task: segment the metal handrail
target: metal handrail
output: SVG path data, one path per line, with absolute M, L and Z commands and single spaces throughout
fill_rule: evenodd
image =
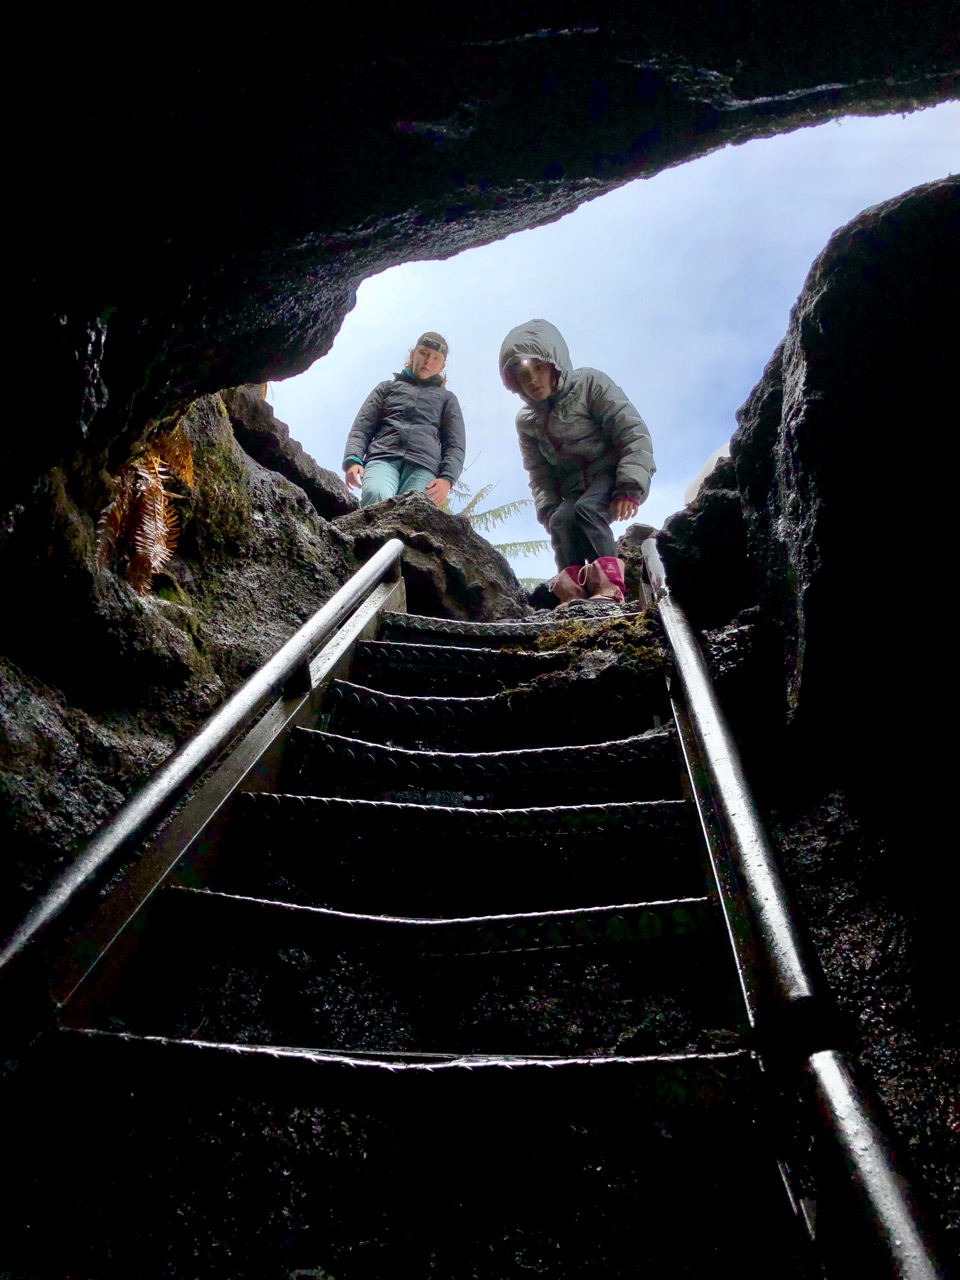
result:
M 831 1014 L 833 1002 L 816 953 L 799 924 L 750 793 L 738 751 L 716 699 L 699 645 L 682 610 L 672 598 L 654 538 L 641 544 L 644 563 L 674 659 L 693 733 L 708 777 L 710 799 L 723 830 L 726 847 L 746 903 L 754 936 L 746 940 L 731 919 L 731 903 L 723 903 L 752 1022 L 763 1037 L 771 1024 L 785 1041 L 792 1061 L 811 1079 L 831 1136 L 839 1148 L 861 1209 L 889 1263 L 889 1275 L 904 1280 L 937 1280 L 942 1275 L 908 1192 L 894 1166 L 882 1118 L 869 1102 L 846 1055 L 837 1045 L 822 1043 L 824 1031 L 837 1025 Z M 717 876 L 723 898 L 722 875 Z
M 0 956 L 0 975 L 83 892 L 103 883 L 122 860 L 172 812 L 199 778 L 289 684 L 308 667 L 311 656 L 386 576 L 402 554 L 403 542 L 392 538 L 202 725 L 201 729 L 177 750 L 89 841 L 80 855 L 41 898 L 5 943 Z
M 784 1031 L 784 1013 L 803 1008 L 803 1025 L 809 1025 L 811 1005 L 830 1001 L 827 985 L 815 952 L 796 921 L 777 863 L 756 810 L 737 748 L 716 699 L 700 647 L 684 614 L 671 597 L 654 539 L 643 542 L 643 555 L 665 631 L 673 651 L 676 669 L 686 696 L 686 706 L 710 781 L 712 795 L 724 831 L 741 888 L 751 910 L 757 945 L 753 950 L 740 949 L 739 961 L 747 971 L 747 987 L 752 993 L 763 992 L 768 999 L 749 997 L 751 1022 L 763 1024 L 768 1013 Z

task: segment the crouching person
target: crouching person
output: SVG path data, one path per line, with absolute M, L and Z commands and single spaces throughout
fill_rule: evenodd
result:
M 439 508 L 462 472 L 465 453 L 465 430 L 461 409 L 456 396 L 446 388 L 444 370 L 448 346 L 439 333 L 425 332 L 410 352 L 403 371 L 376 385 L 358 412 L 347 439 L 343 464 L 347 487 L 361 488 L 361 507 L 412 491 L 422 491 Z
M 647 496 L 655 467 L 650 436 L 642 417 L 623 391 L 605 374 L 593 368 L 572 368 L 567 345 L 558 330 L 546 320 L 534 319 L 512 329 L 502 343 L 499 362 L 503 384 L 525 402 L 515 418 L 522 456 L 539 521 L 548 530 L 559 574 L 547 585 L 563 604 L 586 598 L 620 603 L 624 598 L 623 562 L 616 557 L 611 521 L 632 519 Z

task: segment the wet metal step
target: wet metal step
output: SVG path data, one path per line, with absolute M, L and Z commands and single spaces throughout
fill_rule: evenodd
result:
M 504 1110 L 536 1101 L 540 1109 L 564 1102 L 583 1111 L 606 1112 L 613 1096 L 630 1110 L 648 1112 L 678 1124 L 691 1120 L 688 1109 L 701 1114 L 739 1108 L 752 1115 L 761 1091 L 756 1075 L 756 1055 L 747 1047 L 639 1055 L 510 1055 L 404 1052 L 322 1051 L 300 1047 L 145 1035 L 61 1025 L 44 1051 L 48 1068 L 81 1080 L 89 1074 L 104 1077 L 119 1069 L 130 1077 L 157 1072 L 167 1081 L 181 1078 L 193 1087 L 222 1087 L 224 1071 L 234 1083 L 265 1086 L 271 1096 L 294 1096 L 306 1089 L 324 1099 L 367 1108 L 383 1105 L 407 1107 L 429 1101 L 442 1108 L 448 1105 L 490 1104 Z M 598 1085 L 612 1093 L 604 1099 L 592 1096 Z
M 709 883 L 698 820 L 692 805 L 676 800 L 496 811 L 278 795 L 260 793 L 243 796 L 237 810 L 230 858 L 219 863 L 213 889 L 351 910 L 423 915 L 450 915 L 551 909 L 704 894 Z
M 540 675 L 567 668 L 571 655 L 561 650 L 543 653 L 519 650 L 383 641 L 367 641 L 356 645 L 350 677 L 356 683 L 385 692 L 426 695 L 438 694 L 476 696 L 496 693 L 530 681 Z
M 485 752 L 443 752 L 381 745 L 323 731 L 300 729 L 293 732 L 282 786 L 287 792 L 308 795 L 324 795 L 489 808 L 565 805 L 616 800 L 676 799 L 681 797 L 681 764 L 673 731 L 664 729 L 599 744 Z
M 470 622 L 403 613 L 386 612 L 382 615 L 378 634 L 380 639 L 432 644 L 451 644 L 461 647 L 521 648 L 536 649 L 539 636 L 563 626 L 562 620 L 539 622 L 507 620 L 489 623 Z
M 714 902 L 705 898 L 612 906 L 587 910 L 449 920 L 359 916 L 190 890 L 165 892 L 124 990 L 100 1005 L 93 1026 L 142 1034 L 352 1051 L 584 1055 L 709 1051 L 738 1047 L 745 1028 L 733 988 L 722 923 Z
M 383 694 L 341 679 L 331 682 L 323 706 L 330 719 L 324 727 L 340 735 L 407 746 L 456 751 L 483 751 L 606 742 L 657 727 L 666 720 L 665 692 L 661 675 L 655 671 L 648 680 L 607 682 L 583 679 L 553 690 L 529 686 L 499 694 L 477 697 L 430 697 Z

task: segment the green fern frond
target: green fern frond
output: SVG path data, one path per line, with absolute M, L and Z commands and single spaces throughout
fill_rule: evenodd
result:
M 496 486 L 495 481 L 480 488 L 474 496 L 469 496 L 469 490 L 467 490 L 468 499 L 465 504 L 456 514 L 469 520 L 476 527 L 476 521 L 483 518 L 482 514 L 475 514 L 475 510 L 479 503 L 483 501 Z
M 482 512 L 478 512 L 467 517 L 475 529 L 482 531 L 487 531 L 519 514 L 525 508 L 533 505 L 532 499 L 526 498 L 505 503 L 498 507 Z
M 454 485 L 443 508 L 449 512 L 451 499 L 464 503 L 458 510 L 451 513 L 467 520 L 474 530 L 485 533 L 520 514 L 524 509 L 534 505 L 531 497 L 504 503 L 484 511 L 476 510 L 499 483 L 493 482 L 482 486 L 475 494 L 471 494 L 470 487 L 461 478 Z M 549 548 L 547 540 L 530 540 L 493 544 L 497 550 L 507 557 L 536 555 Z
M 530 541 L 522 541 L 494 544 L 494 548 L 507 558 L 514 556 L 527 556 L 536 555 L 549 549 L 549 542 L 545 540 L 532 540 Z
M 456 502 L 461 504 L 470 500 L 471 488 L 460 478 L 454 482 L 447 496 L 439 508 L 447 514 L 460 514 L 459 510 L 454 512 L 452 504 Z

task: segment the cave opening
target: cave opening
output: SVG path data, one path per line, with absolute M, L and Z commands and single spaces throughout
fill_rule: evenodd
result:
M 601 368 L 622 385 L 641 410 L 654 436 L 658 473 L 638 519 L 658 527 L 687 501 L 685 492 L 706 461 L 724 447 L 736 425 L 735 416 L 786 331 L 788 316 L 812 262 L 833 232 L 864 209 L 951 171 L 960 124 L 960 103 L 945 103 L 906 116 L 852 116 L 719 150 L 590 200 L 556 221 L 440 260 L 419 260 L 392 267 L 364 281 L 329 354 L 298 376 L 270 384 L 268 395 L 278 416 L 320 465 L 338 472 L 349 423 L 371 386 L 396 370 L 417 334 L 428 327 L 442 331 L 450 342 L 449 383 L 463 406 L 468 433 L 466 481 L 472 493 L 493 484 L 487 507 L 528 496 L 512 426 L 517 403 L 501 386 L 496 366 L 499 343 L 510 326 L 535 315 L 551 319 L 565 335 L 575 364 Z M 526 510 L 490 533 L 491 541 L 526 541 L 543 537 L 531 510 Z M 549 577 L 553 572 L 551 553 L 511 560 L 519 577 Z

